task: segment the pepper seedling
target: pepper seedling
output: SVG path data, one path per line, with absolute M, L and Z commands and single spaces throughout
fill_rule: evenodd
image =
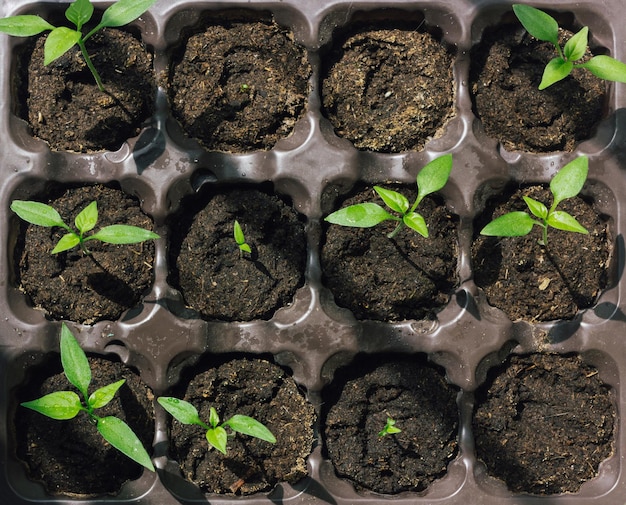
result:
M 384 427 L 378 434 L 379 437 L 383 437 L 388 435 L 400 433 L 402 430 L 396 427 L 396 421 L 388 416 L 386 423 Z
M 100 417 L 94 411 L 108 404 L 125 382 L 124 379 L 100 388 L 89 395 L 88 390 L 92 378 L 88 359 L 75 338 L 65 324 L 62 324 L 60 343 L 61 360 L 64 372 L 69 382 L 78 389 L 83 398 L 73 391 L 59 391 L 48 394 L 38 399 L 22 403 L 21 405 L 56 420 L 69 420 L 74 418 L 81 412 L 86 412 L 95 424 L 98 431 L 107 442 L 126 456 L 150 470 L 155 471 L 149 455 L 132 429 L 122 420 L 114 416 Z
M 61 238 L 50 253 L 56 254 L 73 248 L 78 245 L 86 256 L 92 253 L 85 247 L 85 242 L 92 240 L 99 240 L 106 243 L 117 244 L 131 244 L 161 238 L 156 233 L 136 226 L 126 225 L 115 225 L 105 226 L 95 233 L 88 235 L 84 235 L 93 229 L 97 223 L 98 215 L 97 202 L 93 201 L 75 217 L 76 231 L 71 229 L 63 220 L 57 211 L 52 207 L 42 202 L 14 200 L 10 207 L 20 218 L 32 224 L 47 227 L 59 227 L 65 229 L 68 233 Z
M 197 409 L 190 403 L 174 397 L 159 397 L 157 401 L 164 409 L 180 422 L 184 424 L 190 424 L 199 426 L 206 430 L 206 439 L 210 446 L 215 448 L 223 454 L 227 455 L 227 444 L 228 434 L 225 428 L 227 427 L 236 432 L 254 437 L 274 444 L 277 440 L 267 427 L 253 418 L 245 415 L 236 414 L 227 420 L 221 423 L 218 413 L 214 407 L 210 408 L 208 424 L 204 423 L 200 418 Z
M 556 50 L 557 56 L 549 61 L 545 67 L 539 89 L 542 90 L 563 79 L 569 75 L 574 68 L 584 68 L 601 79 L 620 82 L 626 82 L 626 64 L 606 55 L 595 56 L 585 62 L 575 63 L 582 59 L 585 54 L 588 43 L 588 27 L 585 26 L 568 40 L 562 49 L 559 43 L 559 27 L 557 21 L 550 15 L 540 10 L 530 6 L 521 4 L 514 4 L 513 9 L 516 16 L 525 29 L 536 39 L 552 43 Z
M 85 46 L 85 42 L 98 31 L 106 27 L 117 27 L 125 25 L 135 20 L 154 4 L 157 0 L 118 0 L 105 10 L 99 24 L 84 35 L 82 30 L 84 25 L 91 20 L 94 11 L 94 7 L 89 0 L 75 0 L 65 11 L 66 18 L 74 25 L 75 29 L 63 26 L 56 28 L 38 15 L 19 15 L 0 19 L 0 31 L 13 36 L 25 37 L 37 35 L 46 31 L 50 31 L 44 46 L 44 65 L 48 65 L 70 50 L 74 45 L 78 45 L 88 68 L 91 72 L 100 91 L 105 91 L 101 78 L 94 65 Z
M 567 164 L 553 177 L 550 183 L 550 190 L 553 196 L 553 202 L 549 209 L 541 202 L 527 196 L 522 196 L 530 211 L 538 220 L 523 211 L 514 211 L 503 215 L 493 220 L 482 229 L 480 234 L 490 236 L 510 237 L 528 235 L 535 224 L 543 228 L 543 237 L 540 243 L 547 247 L 548 239 L 548 227 L 584 234 L 589 233 L 574 217 L 564 211 L 556 210 L 557 206 L 564 200 L 576 196 L 581 190 L 587 177 L 588 169 L 588 157 L 581 156 Z
M 239 222 L 236 219 L 234 222 L 234 238 L 239 248 L 240 252 L 240 256 L 243 256 L 244 252 L 251 254 L 252 251 L 250 245 L 246 241 L 244 233 Z
M 417 232 L 424 237 L 428 237 L 428 228 L 423 216 L 415 211 L 424 197 L 443 188 L 447 182 L 452 168 L 452 154 L 447 154 L 433 160 L 426 165 L 418 174 L 416 179 L 418 194 L 413 204 L 410 205 L 409 200 L 401 193 L 374 185 L 374 190 L 382 199 L 388 208 L 401 215 L 399 217 L 389 212 L 377 203 L 367 202 L 349 206 L 334 212 L 326 217 L 325 221 L 343 226 L 367 228 L 375 226 L 380 223 L 389 220 L 398 221 L 398 226 L 386 236 L 393 238 L 405 225 Z

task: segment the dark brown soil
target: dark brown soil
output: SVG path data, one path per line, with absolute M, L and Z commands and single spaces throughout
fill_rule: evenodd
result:
M 105 244 L 96 240 L 87 242 L 87 246 L 92 255 L 86 255 L 77 248 L 54 255 L 49 253 L 66 231 L 60 228 L 47 228 L 23 223 L 15 250 L 15 265 L 18 285 L 31 299 L 36 308 L 44 310 L 52 319 L 73 321 L 88 324 L 101 320 L 117 320 L 124 311 L 136 306 L 145 292 L 150 288 L 153 280 L 154 242 L 150 241 L 138 244 L 122 245 Z M 58 211 L 66 224 L 73 227 L 76 215 L 95 199 L 98 203 L 99 219 L 94 232 L 104 226 L 115 224 L 128 224 L 152 230 L 152 220 L 141 211 L 138 200 L 119 190 L 96 185 L 92 186 L 68 189 L 63 193 L 59 192 L 46 202 Z
M 503 310 L 511 320 L 545 321 L 572 318 L 581 310 L 592 306 L 608 282 L 608 266 L 612 249 L 612 240 L 607 217 L 598 214 L 590 203 L 577 197 L 563 201 L 558 208 L 571 214 L 589 231 L 588 235 L 563 231 L 552 228 L 548 229 L 548 247 L 538 244 L 542 233 L 539 226 L 535 226 L 529 236 L 504 238 L 477 236 L 472 247 L 475 282 L 485 293 L 490 304 Z M 527 195 L 550 206 L 552 197 L 548 189 L 534 185 L 504 196 L 507 200 L 494 203 L 495 209 L 491 205 L 476 223 L 475 230 L 477 234 L 491 219 L 510 211 L 528 209 L 521 196 Z
M 81 412 L 76 418 L 69 420 L 54 420 L 18 405 L 14 422 L 16 434 L 18 457 L 27 463 L 32 480 L 41 481 L 51 494 L 90 495 L 116 494 L 126 481 L 139 478 L 144 468 L 128 458 L 104 440 L 86 413 Z M 95 412 L 99 417 L 114 416 L 126 422 L 139 437 L 147 451 L 151 453 L 154 431 L 153 394 L 137 375 L 120 363 L 98 358 L 89 358 L 92 374 L 92 382 L 89 389 L 90 394 L 97 389 L 123 379 L 127 379 L 112 401 Z M 18 394 L 18 402 L 30 401 L 55 391 L 73 391 L 80 394 L 68 381 L 60 366 L 58 355 L 54 360 L 46 362 Z
M 452 57 L 444 47 L 428 33 L 417 31 L 417 24 L 409 29 L 359 28 L 339 37 L 328 57 L 328 64 L 322 75 L 322 96 L 324 113 L 334 126 L 336 134 L 351 141 L 358 149 L 382 152 L 398 152 L 422 149 L 427 141 L 442 134 L 445 124 L 453 114 L 454 87 L 452 69 Z
M 582 484 L 597 475 L 598 464 L 614 452 L 615 398 L 609 387 L 600 380 L 594 367 L 586 364 L 577 356 L 566 356 L 534 354 L 527 356 L 511 356 L 503 366 L 493 370 L 487 382 L 477 393 L 477 404 L 473 424 L 477 455 L 486 465 L 490 474 L 504 481 L 512 492 L 540 494 L 552 494 L 578 491 Z
M 295 210 L 276 197 L 250 188 L 225 191 L 197 200 L 204 207 L 192 209 L 188 207 L 174 224 L 171 251 L 171 265 L 175 266 L 170 281 L 181 290 L 187 304 L 206 318 L 230 321 L 246 321 L 256 319 L 269 319 L 277 309 L 290 304 L 298 287 L 303 286 L 306 261 L 306 241 L 303 224 Z M 252 252 L 241 254 L 233 236 L 234 220 L 239 221 Z
M 387 361 L 380 356 L 356 362 L 337 376 L 324 393 L 329 406 L 325 422 L 326 448 L 339 476 L 350 479 L 357 488 L 388 494 L 406 491 L 423 491 L 431 483 L 445 474 L 447 466 L 457 452 L 458 412 L 456 401 L 456 390 L 446 382 L 442 373 L 421 359 L 414 357 Z M 401 432 L 383 437 L 378 435 L 385 425 L 388 418 L 393 418 Z
M 557 151 L 572 151 L 577 143 L 593 136 L 596 126 L 602 118 L 606 87 L 605 83 L 588 72 L 581 69 L 575 69 L 569 77 L 541 91 L 538 88 L 546 63 L 556 55 L 553 44 L 534 39 L 519 25 L 506 25 L 485 32 L 482 41 L 472 52 L 472 65 L 470 76 L 474 112 L 481 121 L 487 135 L 497 139 L 510 151 L 552 152 Z M 572 32 L 561 32 L 562 47 Z
M 192 34 L 175 55 L 169 78 L 169 95 L 173 114 L 187 135 L 200 141 L 207 149 L 230 152 L 241 152 L 270 149 L 279 140 L 290 135 L 297 120 L 302 116 L 307 98 L 311 70 L 304 48 L 295 43 L 292 34 L 269 20 L 253 21 L 235 18 L 216 25 L 213 20 L 204 32 Z
M 394 239 L 387 238 L 387 234 L 394 230 L 396 222 L 387 221 L 372 228 L 352 228 L 335 225 L 328 225 L 321 251 L 321 261 L 324 283 L 332 292 L 338 305 L 350 309 L 357 319 L 369 319 L 387 321 L 410 319 L 432 319 L 447 303 L 458 281 L 457 272 L 457 220 L 437 199 L 426 197 L 416 210 L 426 218 L 430 238 L 425 238 L 405 226 Z M 343 202 L 338 208 L 366 201 L 374 201 L 384 207 L 383 202 L 371 188 L 365 188 Z M 402 192 L 412 203 L 417 193 L 412 186 L 383 186 Z
M 259 359 L 240 359 L 230 361 L 216 368 L 212 368 L 195 376 L 189 384 L 183 398 L 197 408 L 201 419 L 208 420 L 210 407 L 215 407 L 223 422 L 235 414 L 249 415 L 267 426 L 278 441 L 274 444 L 241 434 L 229 437 L 226 457 L 216 450 L 210 450 L 205 436 L 205 431 L 201 427 L 172 421 L 171 438 L 172 457 L 180 463 L 183 475 L 206 492 L 229 494 L 248 494 L 270 490 L 279 482 L 295 483 L 307 475 L 306 459 L 312 448 L 315 413 L 312 405 L 305 400 L 297 385 L 280 367 Z
M 153 113 L 156 85 L 152 62 L 152 56 L 138 39 L 126 32 L 114 29 L 104 29 L 89 39 L 86 44 L 94 65 L 102 79 L 106 92 L 100 91 L 77 46 L 48 66 L 44 66 L 43 46 L 47 36 L 39 37 L 34 45 L 28 44 L 21 59 L 22 67 L 18 69 L 17 92 L 19 98 L 18 115 L 27 120 L 35 136 L 47 141 L 52 150 L 86 152 L 106 150 L 117 151 L 125 141 L 139 134 L 141 126 Z

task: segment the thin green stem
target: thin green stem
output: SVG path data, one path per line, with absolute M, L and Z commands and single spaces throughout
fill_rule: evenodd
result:
M 400 221 L 394 230 L 386 236 L 390 239 L 393 239 L 404 226 L 404 222 L 402 221 Z
M 94 78 L 97 84 L 100 91 L 104 92 L 105 90 L 100 77 L 88 54 L 84 41 L 84 39 L 80 39 L 78 43 L 86 63 Z

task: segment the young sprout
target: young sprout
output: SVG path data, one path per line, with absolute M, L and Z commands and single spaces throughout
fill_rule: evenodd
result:
M 99 24 L 85 34 L 82 30 L 84 25 L 91 20 L 94 10 L 90 0 L 76 0 L 66 9 L 65 16 L 75 27 L 74 29 L 63 26 L 55 27 L 37 15 L 19 15 L 0 19 L 0 31 L 13 36 L 28 37 L 50 30 L 44 46 L 44 62 L 46 66 L 60 57 L 68 51 L 75 45 L 79 47 L 87 65 L 101 91 L 105 91 L 101 78 L 92 62 L 85 45 L 86 41 L 97 32 L 106 27 L 117 27 L 125 25 L 139 17 L 157 1 L 155 0 L 118 0 L 105 10 Z
M 378 434 L 379 437 L 383 437 L 387 435 L 396 434 L 402 432 L 400 431 L 403 431 L 395 426 L 396 422 L 395 420 L 389 417 L 388 416 L 386 423 L 384 427 Z
M 239 248 L 240 252 L 240 256 L 243 256 L 244 251 L 245 252 L 250 254 L 252 251 L 250 245 L 246 241 L 243 231 L 238 221 L 236 219 L 234 222 L 234 238 Z
M 22 403 L 21 405 L 56 420 L 69 420 L 74 418 L 81 412 L 85 412 L 93 421 L 98 431 L 107 442 L 126 456 L 154 472 L 154 467 L 148 454 L 138 437 L 126 423 L 114 416 L 100 417 L 94 411 L 108 404 L 125 382 L 124 379 L 100 388 L 88 395 L 88 389 L 91 382 L 91 371 L 86 355 L 68 328 L 63 323 L 61 331 L 60 343 L 61 359 L 64 372 L 70 383 L 78 389 L 83 398 L 73 391 L 59 391 L 48 394 L 38 399 Z
M 553 196 L 553 202 L 549 209 L 542 203 L 527 196 L 523 197 L 530 211 L 538 220 L 531 217 L 528 213 L 521 211 L 516 211 L 505 214 L 493 220 L 480 231 L 481 235 L 508 237 L 528 235 L 535 224 L 543 228 L 543 237 L 540 243 L 546 247 L 548 242 L 547 231 L 550 226 L 557 229 L 585 234 L 589 233 L 574 217 L 564 211 L 556 210 L 559 203 L 566 199 L 576 196 L 581 190 L 587 177 L 588 169 L 588 157 L 580 156 L 563 167 L 552 179 L 550 183 L 550 190 Z
M 106 243 L 117 244 L 131 244 L 161 238 L 155 233 L 136 226 L 126 225 L 112 225 L 103 227 L 97 232 L 90 235 L 84 235 L 95 227 L 98 217 L 97 202 L 93 201 L 75 217 L 76 232 L 66 225 L 57 211 L 52 207 L 43 203 L 32 201 L 13 200 L 10 207 L 20 218 L 32 224 L 47 227 L 59 227 L 65 229 L 68 233 L 61 238 L 51 252 L 51 254 L 56 254 L 73 248 L 78 245 L 86 256 L 92 253 L 85 247 L 85 242 L 92 240 L 99 240 Z
M 276 439 L 269 429 L 261 423 L 253 418 L 248 416 L 236 414 L 229 419 L 220 424 L 220 418 L 215 408 L 211 406 L 209 416 L 208 425 L 200 419 L 197 409 L 190 403 L 174 397 L 161 397 L 156 401 L 170 414 L 181 423 L 186 424 L 198 425 L 206 430 L 206 439 L 210 446 L 215 448 L 225 455 L 227 454 L 227 442 L 228 434 L 225 428 L 227 427 L 236 432 L 254 437 L 271 443 L 275 443 Z
M 447 182 L 452 168 L 452 154 L 447 154 L 433 160 L 426 165 L 418 174 L 416 179 L 418 191 L 416 199 L 412 206 L 405 196 L 395 191 L 390 190 L 374 185 L 374 189 L 389 209 L 400 214 L 400 217 L 390 213 L 379 205 L 373 202 L 367 202 L 349 206 L 332 213 L 326 217 L 325 221 L 343 226 L 368 228 L 388 220 L 398 221 L 397 227 L 387 236 L 392 239 L 405 225 L 414 230 L 424 237 L 428 237 L 428 229 L 424 217 L 415 211 L 424 197 L 443 188 Z
M 588 43 L 588 27 L 584 27 L 577 33 L 569 39 L 562 49 L 559 43 L 559 29 L 557 21 L 547 13 L 533 7 L 521 4 L 513 4 L 513 11 L 525 29 L 536 39 L 552 43 L 558 55 L 547 63 L 539 87 L 540 91 L 568 76 L 574 68 L 584 68 L 601 79 L 620 82 L 626 82 L 626 64 L 608 56 L 602 55 L 595 56 L 585 62 L 576 63 L 585 55 Z

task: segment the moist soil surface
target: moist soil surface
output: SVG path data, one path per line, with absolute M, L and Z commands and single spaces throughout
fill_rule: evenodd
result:
M 171 282 L 180 289 L 187 304 L 205 318 L 229 321 L 245 321 L 271 318 L 276 310 L 291 303 L 297 289 L 303 285 L 306 260 L 306 241 L 303 223 L 294 209 L 275 196 L 252 188 L 230 190 L 207 196 L 208 200 L 202 198 L 198 200 L 201 209 L 188 207 L 174 226 L 171 251 L 171 264 L 177 268 L 171 275 Z M 234 220 L 239 222 L 253 253 L 241 253 L 233 235 Z
M 602 118 L 606 88 L 606 83 L 584 69 L 575 69 L 570 76 L 543 90 L 538 89 L 545 66 L 557 54 L 552 43 L 538 41 L 531 36 L 519 25 L 508 25 L 486 31 L 481 42 L 472 52 L 470 79 L 474 112 L 481 121 L 487 135 L 496 139 L 509 151 L 551 152 L 558 151 L 572 151 L 578 142 L 588 139 L 594 134 L 596 126 Z M 573 33 L 560 30 L 561 48 Z M 589 59 L 592 55 L 588 51 L 583 60 Z
M 339 476 L 351 480 L 359 491 L 364 489 L 386 494 L 398 493 L 404 491 L 423 491 L 431 483 L 445 474 L 448 464 L 457 452 L 458 416 L 455 388 L 448 384 L 440 371 L 417 357 L 387 360 L 379 356 L 359 361 L 339 372 L 324 393 L 329 408 L 325 420 L 325 437 L 328 454 Z M 389 417 L 394 419 L 401 432 L 393 435 L 379 436 Z
M 357 149 L 389 153 L 422 149 L 427 141 L 442 134 L 446 122 L 453 114 L 454 93 L 451 55 L 432 35 L 416 30 L 417 25 L 409 29 L 364 27 L 356 29 L 340 37 L 328 56 L 329 63 L 323 71 L 322 86 L 323 113 L 331 122 L 337 135 L 351 141 Z
M 511 491 L 520 493 L 549 494 L 577 492 L 582 484 L 596 476 L 599 464 L 614 452 L 615 400 L 609 387 L 601 381 L 595 368 L 583 362 L 579 356 L 569 355 L 534 354 L 525 356 L 512 356 L 501 367 L 491 370 L 486 384 L 479 389 L 476 395 L 477 406 L 474 414 L 473 427 L 477 456 L 486 464 L 489 474 L 504 481 Z
M 260 359 L 236 359 L 196 375 L 187 386 L 183 399 L 193 404 L 197 408 L 200 418 L 206 422 L 209 418 L 210 407 L 215 407 L 222 422 L 237 414 L 250 416 L 265 425 L 274 435 L 277 440 L 274 444 L 238 433 L 227 440 L 227 456 L 209 447 L 205 435 L 206 431 L 197 425 L 184 425 L 173 419 L 171 431 L 171 456 L 180 463 L 183 476 L 206 492 L 228 494 L 248 494 L 270 490 L 279 482 L 295 483 L 307 475 L 306 459 L 312 450 L 315 415 L 313 406 L 305 400 L 294 380 L 281 367 Z
M 472 247 L 475 283 L 482 288 L 487 297 L 489 304 L 503 310 L 511 320 L 545 321 L 573 318 L 580 310 L 593 306 L 602 290 L 607 287 L 608 266 L 611 255 L 612 241 L 608 222 L 604 216 L 598 214 L 590 203 L 578 197 L 563 201 L 558 207 L 576 218 L 588 231 L 588 235 L 549 228 L 547 248 L 540 244 L 542 233 L 539 226 L 535 226 L 529 235 L 521 237 L 495 237 L 477 236 Z M 528 211 L 527 205 L 521 197 L 528 196 L 551 206 L 552 196 L 549 190 L 540 186 L 532 186 L 507 194 L 504 201 L 492 202 L 476 224 L 475 230 L 480 230 L 492 219 L 511 211 Z
M 81 411 L 76 418 L 69 420 L 55 420 L 18 405 L 14 422 L 16 433 L 18 457 L 28 464 L 30 478 L 42 482 L 50 493 L 69 495 L 93 495 L 116 494 L 126 481 L 139 478 L 143 471 L 143 467 L 125 456 L 104 440 L 87 414 Z M 126 422 L 140 439 L 150 455 L 154 434 L 153 394 L 135 373 L 120 363 L 98 358 L 89 358 L 92 375 L 89 393 L 122 379 L 126 380 L 111 402 L 95 412 L 99 417 L 114 416 Z M 56 391 L 73 391 L 80 395 L 77 389 L 70 384 L 62 370 L 58 356 L 40 367 L 18 394 L 18 402 L 29 401 Z
M 303 114 L 309 89 L 310 68 L 304 48 L 295 43 L 292 34 L 269 20 L 256 21 L 234 18 L 207 27 L 205 31 L 191 35 L 174 56 L 174 62 L 170 70 L 168 90 L 173 114 L 187 135 L 200 141 L 206 149 L 229 152 L 241 152 L 270 149 L 279 140 L 290 135 L 296 122 Z
M 18 115 L 27 120 L 35 136 L 48 142 L 52 150 L 65 151 L 88 152 L 107 150 L 116 151 L 128 139 L 138 135 L 142 124 L 152 116 L 156 89 L 156 83 L 152 65 L 152 56 L 138 39 L 129 33 L 119 30 L 106 28 L 93 36 L 85 42 L 92 61 L 102 79 L 105 91 L 100 91 L 77 46 L 47 66 L 44 66 L 44 45 L 47 35 L 37 38 L 35 44 L 27 44 L 20 59 L 22 67 L 18 69 L 17 94 L 19 98 Z
M 396 221 L 388 221 L 371 228 L 356 228 L 333 225 L 327 227 L 321 253 L 321 261 L 324 285 L 332 291 L 337 305 L 351 310 L 357 319 L 364 320 L 398 321 L 408 319 L 434 319 L 436 313 L 446 305 L 454 288 L 458 284 L 457 269 L 457 221 L 437 198 L 425 197 L 416 210 L 425 218 L 429 231 L 429 237 L 425 238 L 405 226 L 392 240 L 386 236 L 396 228 Z M 372 188 L 367 187 L 345 200 L 338 208 L 373 200 L 380 205 L 385 205 Z M 413 187 L 384 185 L 383 187 L 401 192 L 413 203 L 417 193 Z
M 36 308 L 44 310 L 49 317 L 58 320 L 69 320 L 89 325 L 100 320 L 117 320 L 124 311 L 136 306 L 153 281 L 154 242 L 150 241 L 137 244 L 122 245 L 106 244 L 96 240 L 89 241 L 85 244 L 92 255 L 86 255 L 78 248 L 52 255 L 51 251 L 66 231 L 59 227 L 47 228 L 22 222 L 15 253 L 15 267 L 19 286 L 30 298 Z M 47 203 L 57 210 L 66 224 L 73 228 L 75 216 L 93 201 L 97 201 L 99 216 L 94 232 L 105 226 L 116 224 L 132 225 L 152 230 L 152 220 L 141 211 L 138 200 L 117 189 L 97 185 L 69 189 L 57 192 Z

